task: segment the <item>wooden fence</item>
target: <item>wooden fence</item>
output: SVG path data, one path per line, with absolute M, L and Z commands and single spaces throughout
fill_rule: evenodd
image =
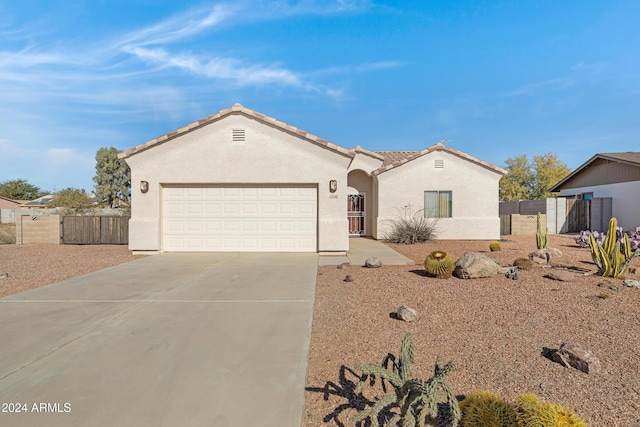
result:
M 130 217 L 126 216 L 63 216 L 61 223 L 61 243 L 66 244 L 127 244 L 128 240 L 129 230 L 128 225 Z
M 567 214 L 566 218 L 567 224 L 567 232 L 571 233 L 574 232 L 578 232 L 582 230 L 591 230 L 590 217 L 591 200 L 586 200 L 566 199 L 566 210 Z

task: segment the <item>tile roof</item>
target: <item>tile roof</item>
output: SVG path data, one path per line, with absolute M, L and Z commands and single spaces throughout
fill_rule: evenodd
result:
M 324 147 L 349 157 L 354 157 L 354 151 L 347 149 L 315 135 L 248 108 L 236 103 L 231 107 L 220 111 L 207 117 L 191 123 L 185 126 L 118 154 L 118 158 L 125 158 L 143 151 L 157 145 L 168 141 L 202 127 L 215 122 L 227 116 L 234 114 L 241 114 L 257 120 L 308 140 L 313 143 Z
M 439 142 L 421 151 L 395 151 L 379 152 L 384 158 L 384 163 L 380 168 L 372 173 L 376 175 L 382 173 L 434 151 L 444 151 L 459 157 L 477 164 L 500 174 L 507 174 L 506 170 L 475 157 L 447 146 L 440 142 Z
M 358 153 L 362 153 L 384 161 L 382 166 L 372 173 L 379 174 L 436 150 L 446 151 L 457 156 L 473 162 L 501 174 L 506 174 L 506 170 L 454 149 L 439 142 L 421 151 L 370 151 L 358 146 L 350 150 L 310 133 L 248 108 L 236 102 L 232 107 L 220 111 L 207 117 L 191 123 L 185 126 L 118 154 L 118 158 L 126 158 L 168 141 L 212 123 L 232 114 L 241 114 L 257 120 L 303 138 L 318 145 L 323 146 L 333 151 L 352 158 Z

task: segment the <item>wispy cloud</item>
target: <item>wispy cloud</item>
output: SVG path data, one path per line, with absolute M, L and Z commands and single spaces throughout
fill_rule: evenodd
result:
M 526 84 L 514 90 L 507 92 L 502 96 L 509 97 L 527 95 L 533 95 L 542 90 L 560 90 L 565 89 L 575 84 L 575 80 L 572 78 L 565 77 L 567 78 L 559 78 Z
M 217 4 L 217 5 L 195 9 L 177 15 L 157 24 L 127 34 L 117 41 L 116 46 L 120 46 L 126 49 L 132 46 L 141 46 L 174 43 L 178 42 L 221 24 L 228 18 L 232 16 L 240 8 L 225 4 Z

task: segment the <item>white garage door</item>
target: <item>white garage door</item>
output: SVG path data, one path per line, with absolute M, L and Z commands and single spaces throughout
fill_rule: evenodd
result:
M 163 251 L 231 251 L 282 252 L 317 252 L 317 194 L 315 186 L 280 186 L 274 187 L 252 186 L 200 186 L 196 187 L 164 186 L 163 191 Z

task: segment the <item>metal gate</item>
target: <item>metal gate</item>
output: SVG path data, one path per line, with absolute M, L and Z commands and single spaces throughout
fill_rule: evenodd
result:
M 365 194 L 350 194 L 347 199 L 348 203 L 348 217 L 349 235 L 365 235 Z

